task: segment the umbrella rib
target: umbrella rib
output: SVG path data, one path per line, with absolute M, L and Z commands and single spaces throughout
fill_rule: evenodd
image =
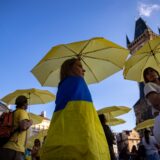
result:
M 50 75 L 53 71 L 50 71 L 47 76 L 46 75 L 44 82 L 43 80 L 42 86 L 43 86 Z
M 154 47 L 153 51 L 155 51 L 160 44 L 160 42 Z
M 152 54 L 154 58 L 156 63 L 158 64 L 156 65 L 159 65 L 159 61 L 158 60 L 155 56 L 154 52 L 156 48 L 159 44 L 159 43 L 155 46 L 153 50 L 152 49 L 150 44 L 148 40 L 148 44 Z
M 79 53 L 79 55 L 80 55 L 84 54 L 82 53 L 84 49 L 88 46 L 92 39 L 90 40 L 89 40 Z
M 69 50 L 76 55 L 78 54 L 73 50 L 65 45 L 62 45 Z
M 105 47 L 105 48 L 101 48 L 102 49 L 92 50 L 92 51 L 85 52 L 85 54 L 93 53 L 93 52 L 97 52 L 97 51 L 103 51 L 103 50 L 107 50 L 107 49 L 122 49 L 122 50 L 126 50 L 124 48 L 117 48 L 117 47 Z M 126 49 L 127 50 L 127 49 Z M 83 54 L 84 54 L 84 53 Z
M 93 75 L 97 82 L 99 82 L 99 81 L 94 73 L 91 69 L 83 59 L 81 59 L 83 62 L 88 68 Z
M 43 99 L 35 93 L 34 92 L 35 96 L 36 96 L 40 99 L 42 103 L 44 103 Z
M 141 60 L 147 56 L 148 57 L 146 61 L 147 62 L 149 58 L 147 55 L 144 55 L 143 57 L 139 59 L 136 63 L 138 65 L 139 62 L 141 62 Z M 128 68 L 130 69 L 135 66 L 134 65 L 133 63 L 131 67 Z M 144 69 L 144 67 L 146 63 L 145 63 L 143 67 L 141 68 Z M 134 56 L 136 56 L 135 54 Z M 138 56 L 138 55 L 137 54 L 137 56 Z
M 146 57 L 148 55 L 144 55 L 143 57 L 139 59 L 136 63 L 139 63 L 142 59 Z M 130 68 L 134 67 L 134 64 L 131 64 L 133 65 L 129 68 L 132 69 Z M 133 55 L 134 57 L 139 55 L 140 54 L 136 55 Z M 132 58 L 132 57 L 131 56 L 131 58 Z M 129 60 L 128 59 L 128 61 L 129 61 Z
M 160 63 L 157 57 L 154 55 L 154 58 L 158 66 Z
M 152 51 L 152 49 L 149 41 L 148 40 L 148 45 L 151 51 Z
M 46 62 L 50 60 L 56 59 L 60 59 L 65 58 L 73 57 L 73 55 L 69 55 L 69 56 L 57 57 L 53 57 L 49 59 L 46 60 Z
M 146 60 L 146 64 L 145 62 L 142 68 L 142 69 L 141 73 L 145 68 L 145 64 L 146 66 L 148 59 L 149 61 L 149 55 Z
M 89 56 L 85 56 L 87 55 L 83 56 L 85 57 L 97 60 L 107 61 L 113 64 L 121 69 L 122 69 L 122 67 L 107 59 L 101 58 L 97 58 Z

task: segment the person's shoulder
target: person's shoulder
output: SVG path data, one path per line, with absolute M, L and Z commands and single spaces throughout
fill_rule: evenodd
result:
M 157 86 L 159 86 L 157 84 L 152 82 L 148 82 L 147 84 L 146 82 L 144 87 Z
M 21 108 L 17 109 L 16 108 L 15 113 L 20 114 L 27 114 L 27 111 L 23 109 L 19 109 Z
M 156 141 L 155 136 L 151 135 L 153 136 L 150 136 L 150 139 L 155 142 Z
M 144 94 L 146 95 L 151 92 L 159 92 L 160 90 L 160 86 L 156 85 L 158 84 L 151 82 L 149 82 L 145 84 L 144 89 Z
M 16 109 L 15 112 L 15 116 L 22 117 L 26 117 L 24 118 L 29 119 L 28 116 L 29 118 L 27 111 L 23 109 Z

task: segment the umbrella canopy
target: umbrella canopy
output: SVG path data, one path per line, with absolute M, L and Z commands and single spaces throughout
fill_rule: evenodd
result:
M 128 113 L 131 109 L 131 108 L 124 106 L 112 106 L 110 107 L 106 107 L 101 109 L 97 111 L 99 115 L 100 114 L 105 114 L 105 116 L 112 117 L 113 116 L 114 117 L 122 115 Z
M 15 101 L 18 96 L 23 95 L 27 97 L 28 99 L 29 97 L 29 105 L 34 104 L 44 104 L 52 101 L 55 100 L 55 95 L 54 95 L 50 92 L 46 90 L 38 90 L 40 89 L 30 88 L 32 89 L 27 89 L 17 90 L 7 95 L 1 99 L 3 101 L 8 104 L 15 104 Z
M 136 125 L 138 126 L 135 127 L 135 131 L 136 129 L 137 131 L 145 128 L 153 127 L 155 119 L 149 119 L 147 120 L 146 120 Z
M 111 118 L 110 120 L 106 122 L 109 126 L 114 126 L 122 124 L 124 124 L 126 121 L 122 119 L 118 118 Z
M 139 82 L 140 82 L 144 81 L 143 76 L 143 72 L 145 68 L 150 67 L 154 68 L 155 70 L 160 71 L 160 37 L 158 37 L 154 39 L 149 41 L 142 46 L 144 47 L 142 47 L 135 53 L 126 61 L 124 70 L 123 74 L 125 79 L 132 80 Z
M 114 43 L 103 38 L 94 38 L 87 40 L 68 44 L 64 44 L 53 47 L 46 55 L 31 71 L 38 80 L 42 86 L 57 86 L 60 80 L 59 78 L 60 74 L 60 68 L 63 62 L 68 59 L 71 58 L 80 58 L 84 69 L 86 70 L 85 77 L 86 82 L 89 84 L 98 82 L 106 78 L 119 71 L 123 68 L 125 60 L 128 55 L 129 51 L 126 49 Z
M 41 123 L 43 121 L 44 117 L 34 114 L 30 112 L 28 114 L 30 119 L 33 121 L 33 125 Z

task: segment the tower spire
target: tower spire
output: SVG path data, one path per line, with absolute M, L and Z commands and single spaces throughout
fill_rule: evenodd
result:
M 127 48 L 130 43 L 131 43 L 127 35 L 126 36 L 126 42 Z
M 136 21 L 135 28 L 135 32 L 134 39 L 135 39 L 141 35 L 143 34 L 146 29 L 151 30 L 146 24 L 146 23 L 141 17 L 137 20 Z

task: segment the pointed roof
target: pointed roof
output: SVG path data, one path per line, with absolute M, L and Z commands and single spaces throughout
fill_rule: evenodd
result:
M 135 31 L 134 40 L 142 34 L 143 34 L 146 29 L 150 29 L 146 24 L 144 20 L 140 17 L 136 22 L 135 29 Z
M 131 43 L 127 35 L 126 36 L 126 42 L 127 46 Z

